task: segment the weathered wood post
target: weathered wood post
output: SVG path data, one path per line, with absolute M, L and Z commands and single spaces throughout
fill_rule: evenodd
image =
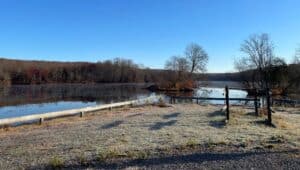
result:
M 255 115 L 258 116 L 258 104 L 257 99 L 258 101 L 257 94 L 258 92 L 256 88 L 255 90 L 255 96 L 254 100 L 255 110 Z
M 271 105 L 270 100 L 270 91 L 268 87 L 266 90 L 267 103 L 267 107 L 268 119 L 268 124 L 271 125 L 272 125 L 272 115 L 270 114 L 272 114 L 271 110 L 271 106 L 269 105 Z
M 40 118 L 39 121 L 39 125 L 43 125 L 41 124 L 44 122 L 44 118 Z
M 260 108 L 264 108 L 264 104 L 265 106 L 264 101 L 264 96 L 261 96 L 260 99 Z
M 225 87 L 225 93 L 226 107 L 226 119 L 229 120 L 229 113 L 230 115 L 229 110 L 229 92 L 227 84 Z
M 82 118 L 84 116 L 84 112 L 80 112 L 80 117 Z

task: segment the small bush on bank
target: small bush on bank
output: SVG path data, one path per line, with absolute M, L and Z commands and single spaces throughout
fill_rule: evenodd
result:
M 159 107 L 168 107 L 168 106 L 162 98 L 160 97 L 157 104 Z

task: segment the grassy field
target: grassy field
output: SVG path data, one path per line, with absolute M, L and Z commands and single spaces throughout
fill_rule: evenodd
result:
M 84 118 L 76 117 L 63 118 L 44 122 L 44 125 L 28 125 L 17 127 L 7 127 L 0 130 L 0 169 L 9 169 L 47 167 L 55 167 L 79 165 L 86 165 L 92 162 L 104 162 L 113 159 L 143 159 L 164 154 L 169 154 L 175 152 L 187 151 L 199 148 L 216 150 L 220 152 L 234 148 L 240 151 L 266 149 L 277 150 L 281 150 L 285 148 L 294 149 L 300 149 L 300 108 L 274 108 L 275 112 L 273 116 L 275 127 L 269 127 L 264 124 L 265 117 L 256 117 L 253 112 L 253 108 L 237 107 L 231 107 L 231 120 L 225 125 L 225 117 L 224 113 L 220 111 L 222 107 L 209 105 L 203 106 L 192 104 L 176 104 L 169 107 L 147 106 L 132 108 L 122 108 L 110 111 L 104 111 L 88 114 Z

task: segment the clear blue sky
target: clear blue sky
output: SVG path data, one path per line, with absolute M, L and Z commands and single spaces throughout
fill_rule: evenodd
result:
M 95 61 L 109 59 L 116 57 L 130 58 L 136 62 L 152 68 L 163 68 L 165 61 L 172 55 L 183 54 L 186 45 L 192 42 L 198 43 L 206 50 L 210 57 L 208 67 L 208 72 L 223 72 L 234 71 L 233 64 L 233 59 L 241 55 L 239 50 L 240 44 L 252 33 L 269 33 L 276 46 L 276 53 L 290 61 L 294 54 L 296 48 L 300 42 L 300 0 L 294 0 L 0 0 L 0 56 L 5 58 L 71 61 Z

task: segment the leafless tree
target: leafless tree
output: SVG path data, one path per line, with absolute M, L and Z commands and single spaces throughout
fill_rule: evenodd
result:
M 204 49 L 202 47 L 195 43 L 191 43 L 191 44 L 187 46 L 185 52 L 186 58 L 189 63 L 190 69 L 190 73 L 197 73 L 206 71 L 206 67 L 208 60 L 208 56 Z
M 173 56 L 168 60 L 167 61 L 165 65 L 165 69 L 174 71 L 178 73 L 178 76 L 182 76 L 182 74 L 187 72 L 189 68 L 189 65 L 187 60 L 186 59 L 186 58 L 179 56 Z
M 246 40 L 244 42 L 241 46 L 241 51 L 246 55 L 235 62 L 235 67 L 240 71 L 251 70 L 252 72 L 252 78 L 253 82 L 252 87 L 258 86 L 260 88 L 270 88 L 270 85 L 272 77 L 272 68 L 277 67 L 285 63 L 284 62 L 284 61 L 274 55 L 274 46 L 268 35 L 269 34 L 256 34 L 251 36 Z
M 164 78 L 165 79 L 161 80 L 160 85 L 165 87 L 172 88 L 176 87 L 178 84 L 179 83 L 185 82 L 185 81 L 187 77 L 187 73 L 189 69 L 188 60 L 187 62 L 186 58 L 179 56 L 173 56 L 168 60 L 166 62 L 165 67 L 166 71 L 165 72 Z
M 165 69 L 168 70 L 174 70 L 172 71 L 177 70 L 177 59 L 181 56 L 172 56 L 171 58 L 166 61 L 165 65 Z
M 296 51 L 292 65 L 293 64 L 300 64 L 300 46 L 297 50 L 296 48 Z
M 300 93 L 300 46 L 297 50 L 296 48 L 296 54 L 295 54 L 293 62 L 289 65 L 288 74 L 285 75 L 285 77 L 287 77 L 289 81 L 289 83 L 288 90 L 292 93 Z

